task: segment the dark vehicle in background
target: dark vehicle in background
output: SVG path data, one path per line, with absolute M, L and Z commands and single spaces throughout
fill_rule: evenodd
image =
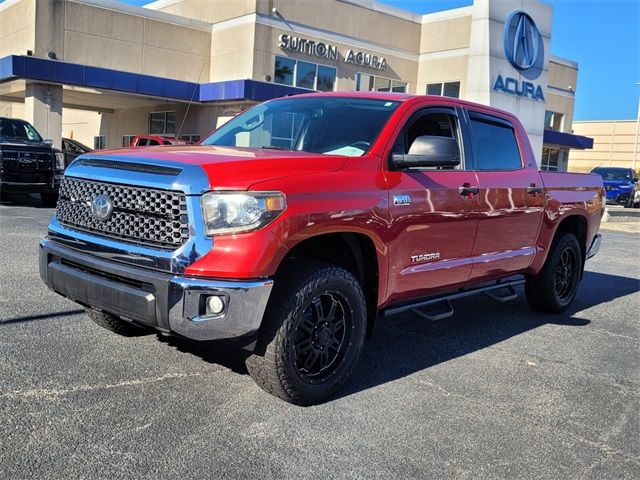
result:
M 75 160 L 79 155 L 90 152 L 93 150 L 85 145 L 73 139 L 66 138 L 62 138 L 62 152 L 65 156 L 65 166 L 67 166 Z
M 65 168 L 64 154 L 55 150 L 50 140 L 44 140 L 34 127 L 24 120 L 0 117 L 0 192 L 39 193 L 44 204 L 50 206 L 55 205 L 58 190 L 62 174 Z
M 614 203 L 631 208 L 640 208 L 640 184 L 638 175 L 632 168 L 614 167 L 597 167 L 590 172 L 599 175 L 603 178 L 603 184 L 606 191 L 607 203 Z
M 154 146 L 167 145 L 188 145 L 193 143 L 191 142 L 173 137 L 152 135 L 138 135 L 131 140 L 130 147 Z

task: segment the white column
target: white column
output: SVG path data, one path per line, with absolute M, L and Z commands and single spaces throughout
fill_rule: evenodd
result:
M 62 86 L 34 83 L 28 83 L 26 87 L 25 100 L 25 120 L 31 123 L 44 138 L 52 140 L 56 148 L 61 148 L 62 124 Z

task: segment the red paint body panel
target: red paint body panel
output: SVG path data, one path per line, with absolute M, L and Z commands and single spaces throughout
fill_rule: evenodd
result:
M 151 147 L 135 152 L 134 157 L 159 159 L 201 165 L 209 179 L 211 189 L 282 191 L 287 197 L 287 210 L 273 222 L 259 231 L 214 237 L 212 250 L 188 267 L 186 273 L 192 275 L 240 279 L 273 276 L 287 252 L 304 240 L 327 233 L 348 232 L 365 236 L 374 244 L 379 272 L 378 307 L 488 279 L 524 272 L 535 273 L 541 268 L 558 225 L 568 216 L 579 215 L 587 221 L 588 231 L 585 248 L 589 246 L 598 229 L 603 209 L 602 179 L 596 175 L 538 173 L 531 147 L 520 122 L 511 115 L 494 109 L 449 98 L 383 93 L 326 93 L 313 96 L 345 96 L 397 100 L 402 102 L 367 153 L 360 157 L 330 156 L 298 152 L 202 146 Z M 429 106 L 444 106 L 471 109 L 503 118 L 512 123 L 517 135 L 524 166 L 519 170 L 492 172 L 469 170 L 428 170 L 390 171 L 388 163 L 391 148 L 406 119 L 418 109 Z M 480 192 L 467 198 L 459 194 L 458 188 L 464 185 L 478 186 Z M 423 262 L 412 261 L 411 256 L 437 252 L 439 258 Z M 394 196 L 410 195 L 410 205 L 394 205 Z M 529 195 L 526 188 L 533 184 L 544 188 L 538 195 Z

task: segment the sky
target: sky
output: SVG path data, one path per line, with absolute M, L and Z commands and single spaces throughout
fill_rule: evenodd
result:
M 619 119 L 636 119 L 640 100 L 640 71 L 640 0 L 546 0 L 553 8 L 553 17 L 551 53 L 578 62 L 579 68 L 574 120 Z M 388 4 L 421 14 L 470 5 L 473 0 L 382 0 Z M 150 0 L 123 0 L 128 4 L 139 5 L 148 4 Z

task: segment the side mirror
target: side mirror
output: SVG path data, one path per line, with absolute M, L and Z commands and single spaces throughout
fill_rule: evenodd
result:
M 392 166 L 397 169 L 401 169 L 423 167 L 454 167 L 460 164 L 460 152 L 458 143 L 455 139 L 447 137 L 425 135 L 416 138 L 410 147 L 408 154 L 392 154 L 391 159 Z

